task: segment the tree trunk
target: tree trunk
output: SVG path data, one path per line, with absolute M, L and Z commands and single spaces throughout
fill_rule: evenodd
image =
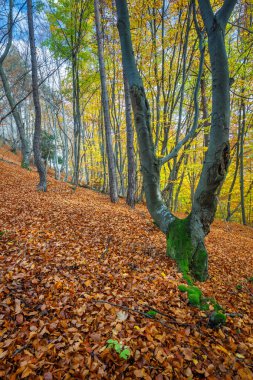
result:
M 128 185 L 126 202 L 130 207 L 134 208 L 135 204 L 135 200 L 136 178 L 136 170 L 134 150 L 134 133 L 132 125 L 131 106 L 131 101 L 129 85 L 127 79 L 126 75 L 123 68 L 124 85 L 125 97 L 125 114 L 126 118 L 127 140 L 127 147 L 128 169 Z
M 102 34 L 100 17 L 99 2 L 98 0 L 94 0 L 95 16 L 96 28 L 96 32 L 98 48 L 99 64 L 101 85 L 102 91 L 102 99 L 104 116 L 104 120 L 106 141 L 106 147 L 108 164 L 109 178 L 109 188 L 111 201 L 115 203 L 118 201 L 118 196 L 117 183 L 115 161 L 113 151 L 112 137 L 110 117 L 109 110 L 109 102 L 107 89 L 106 84 L 105 64 L 104 63 L 103 47 Z
M 208 148 L 199 182 L 196 191 L 190 219 L 190 227 L 191 239 L 193 247 L 193 253 L 191 265 L 191 269 L 198 277 L 203 279 L 207 277 L 207 254 L 204 242 L 204 237 L 210 232 L 210 226 L 214 219 L 217 206 L 217 199 L 216 195 L 224 180 L 228 170 L 230 150 L 229 143 L 230 101 L 229 70 L 224 38 L 226 25 L 235 4 L 237 0 L 225 0 L 223 5 L 215 15 L 208 0 L 199 0 L 200 11 L 203 19 L 208 36 L 208 46 L 211 63 L 212 77 L 212 113 L 210 137 Z
M 29 167 L 30 152 L 28 139 L 26 138 L 24 125 L 21 118 L 20 114 L 16 106 L 16 103 L 11 92 L 10 86 L 5 71 L 1 62 L 0 63 L 0 74 L 3 85 L 4 91 L 14 118 L 19 134 L 21 142 L 21 147 L 22 159 L 21 166 L 24 168 L 28 169 Z
M 208 110 L 206 92 L 206 83 L 205 78 L 203 73 L 203 77 L 201 79 L 201 96 L 202 110 L 204 122 L 203 126 L 204 128 L 204 147 L 206 147 L 207 149 L 209 142 L 209 133 L 207 129 L 209 125 L 208 118 Z
M 32 0 L 27 0 L 27 10 L 28 22 L 29 36 L 30 48 L 32 71 L 32 80 L 33 98 L 35 113 L 35 125 L 33 143 L 33 147 L 35 163 L 38 171 L 40 180 L 37 188 L 42 191 L 46 191 L 47 187 L 46 178 L 46 172 L 44 164 L 41 155 L 40 143 L 41 137 L 41 111 L 39 95 L 38 78 L 38 74 L 37 63 L 35 42 L 34 31 L 33 19 L 32 8 Z
M 72 100 L 73 108 L 74 131 L 74 161 L 73 176 L 72 181 L 75 186 L 78 186 L 79 180 L 80 155 L 80 142 L 81 124 L 80 101 L 80 94 L 79 79 L 78 58 L 74 52 L 72 59 L 72 73 L 73 95 L 73 102 Z
M 244 200 L 245 199 L 244 192 L 244 136 L 245 132 L 246 116 L 245 102 L 242 99 L 241 105 L 241 109 L 242 115 L 241 124 L 240 145 L 240 188 L 241 204 L 241 208 L 242 224 L 246 226 L 245 202 L 244 204 Z M 244 93 L 244 91 L 241 92 Z
M 60 71 L 58 67 L 57 71 L 59 84 L 59 88 L 61 103 L 62 117 L 63 125 L 63 129 L 64 135 L 63 140 L 64 144 L 63 149 L 63 163 L 62 165 L 64 169 L 65 173 L 64 177 L 64 181 L 67 182 L 68 180 L 68 144 L 67 125 L 65 116 L 64 101 L 62 91 L 61 80 Z
M 160 188 L 160 168 L 159 161 L 155 155 L 150 125 L 150 114 L 149 105 L 145 93 L 142 81 L 136 66 L 131 39 L 129 17 L 126 1 L 116 0 L 118 20 L 118 28 L 121 42 L 122 58 L 125 74 L 129 83 L 132 106 L 133 109 L 138 141 L 141 166 L 144 184 L 147 206 L 154 221 L 165 234 L 169 225 L 175 218 L 166 207 L 162 199 Z

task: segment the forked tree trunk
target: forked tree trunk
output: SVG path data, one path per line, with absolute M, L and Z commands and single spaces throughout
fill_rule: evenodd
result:
M 197 280 L 204 281 L 208 275 L 208 258 L 204 242 L 204 237 L 208 233 L 215 214 L 217 204 L 216 197 L 216 192 L 224 180 L 227 171 L 229 159 L 229 114 L 230 110 L 229 91 L 229 74 L 224 39 L 225 29 L 227 22 L 237 0 L 225 0 L 221 9 L 214 16 L 209 0 L 199 0 L 200 9 L 208 35 L 208 44 L 211 61 L 213 82 L 212 87 L 212 121 L 209 146 L 205 162 L 203 166 L 201 177 L 196 191 L 191 214 L 186 219 L 181 220 L 173 216 L 163 202 L 160 190 L 160 161 L 155 157 L 150 125 L 150 114 L 148 102 L 145 95 L 144 87 L 136 66 L 131 39 L 129 18 L 126 0 L 116 0 L 118 23 L 124 67 L 130 87 L 132 104 L 133 108 L 140 152 L 141 167 L 143 175 L 147 206 L 152 217 L 161 230 L 167 234 L 167 252 L 169 256 L 176 260 L 179 268 L 187 278 L 189 271 Z
M 29 32 L 30 52 L 31 56 L 32 76 L 32 80 L 33 98 L 35 113 L 35 125 L 33 141 L 33 148 L 35 164 L 37 168 L 39 175 L 39 183 L 37 187 L 39 191 L 46 191 L 47 187 L 46 178 L 46 171 L 41 155 L 40 143 L 41 139 L 41 111 L 39 95 L 38 76 L 37 62 L 35 41 L 34 32 L 33 16 L 32 9 L 32 0 L 27 0 L 27 6 L 28 26 Z

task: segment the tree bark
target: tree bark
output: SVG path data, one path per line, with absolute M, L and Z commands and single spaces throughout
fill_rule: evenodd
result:
M 109 184 L 110 198 L 113 203 L 118 202 L 118 194 L 117 185 L 116 170 L 115 161 L 113 153 L 112 135 L 110 118 L 109 109 L 109 102 L 107 89 L 106 84 L 106 79 L 104 59 L 103 48 L 102 35 L 100 15 L 99 4 L 99 0 L 94 0 L 96 31 L 98 50 L 99 64 L 101 85 L 102 91 L 102 99 L 104 116 L 104 120 L 106 141 L 106 147 L 108 164 L 109 178 Z
M 208 116 L 207 98 L 206 95 L 206 83 L 204 75 L 204 73 L 201 79 L 201 95 L 202 111 L 204 122 L 203 126 L 204 128 L 204 147 L 206 147 L 207 149 L 209 142 L 209 132 L 207 131 L 208 125 L 209 127 Z
M 79 180 L 80 155 L 81 120 L 80 105 L 80 92 L 79 77 L 78 58 L 76 54 L 77 53 L 73 53 L 72 58 L 72 73 L 73 95 L 73 99 L 72 103 L 73 107 L 74 132 L 74 161 L 73 176 L 72 181 L 75 186 L 78 186 Z
M 244 200 L 245 198 L 244 189 L 244 136 L 245 132 L 246 116 L 245 102 L 242 99 L 241 106 L 242 117 L 241 120 L 241 124 L 240 145 L 240 188 L 241 204 L 241 208 L 242 224 L 246 226 L 245 202 L 244 204 Z
M 44 164 L 41 155 L 40 143 L 41 137 L 41 109 L 39 96 L 38 75 L 37 61 L 34 31 L 32 4 L 32 0 L 27 0 L 27 11 L 28 23 L 29 35 L 30 49 L 32 72 L 32 82 L 33 98 L 35 113 L 35 125 L 33 143 L 33 147 L 35 163 L 38 171 L 40 180 L 37 188 L 42 191 L 46 191 L 47 187 L 46 176 L 46 172 Z
M 68 149 L 68 145 L 67 126 L 66 119 L 65 115 L 64 102 L 62 91 L 61 80 L 60 71 L 58 67 L 57 71 L 59 84 L 59 90 L 61 102 L 62 119 L 63 125 L 64 136 L 63 139 L 64 144 L 63 149 L 63 167 L 65 172 L 64 177 L 64 181 L 67 182 L 68 180 L 68 163 L 69 157 L 68 159 L 69 154 Z
M 136 170 L 134 150 L 134 133 L 132 125 L 131 106 L 131 101 L 129 85 L 127 79 L 127 77 L 123 68 L 124 87 L 125 97 L 125 113 L 126 119 L 127 141 L 127 147 L 128 169 L 128 185 L 126 202 L 130 207 L 134 208 L 135 204 L 135 200 L 136 178 Z

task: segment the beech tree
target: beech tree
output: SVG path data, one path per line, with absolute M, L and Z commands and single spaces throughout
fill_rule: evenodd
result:
M 184 219 L 179 219 L 172 214 L 163 201 L 160 189 L 160 170 L 162 165 L 177 154 L 178 150 L 188 141 L 189 135 L 179 142 L 170 154 L 162 158 L 156 158 L 150 123 L 150 110 L 142 80 L 136 65 L 132 44 L 128 10 L 126 0 L 116 0 L 118 23 L 117 22 L 120 38 L 123 63 L 124 68 L 130 88 L 132 105 L 133 109 L 140 153 L 140 158 L 144 184 L 147 206 L 154 221 L 167 236 L 167 254 L 174 259 L 186 278 L 189 272 L 198 280 L 203 281 L 208 278 L 208 257 L 204 241 L 205 236 L 209 233 L 211 223 L 213 222 L 217 206 L 217 194 L 225 178 L 228 169 L 230 153 L 229 140 L 230 105 L 230 85 L 228 63 L 225 45 L 225 29 L 237 0 L 224 0 L 221 8 L 215 14 L 209 0 L 198 0 L 199 6 L 208 39 L 208 46 L 211 63 L 212 81 L 212 113 L 209 143 L 199 182 L 195 193 L 191 213 Z
M 41 110 L 39 94 L 38 70 L 36 53 L 35 38 L 34 34 L 33 11 L 33 7 L 32 0 L 27 0 L 27 14 L 29 35 L 30 49 L 31 60 L 32 80 L 32 90 L 34 106 L 35 114 L 35 124 L 33 142 L 33 148 L 35 164 L 37 168 L 39 175 L 39 179 L 38 190 L 46 191 L 47 187 L 46 176 L 46 171 L 41 155 L 41 146 L 40 148 L 41 140 Z
M 118 195 L 117 182 L 115 162 L 113 151 L 111 126 L 109 108 L 109 104 L 108 93 L 106 83 L 106 77 L 103 48 L 102 31 L 100 17 L 99 3 L 98 0 L 94 0 L 95 19 L 96 25 L 96 33 L 98 48 L 99 65 L 101 85 L 102 99 L 104 118 L 105 131 L 106 141 L 106 148 L 108 164 L 109 180 L 109 185 L 110 197 L 112 202 L 118 202 Z

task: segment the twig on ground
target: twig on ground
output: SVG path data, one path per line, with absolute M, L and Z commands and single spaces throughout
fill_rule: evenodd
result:
M 108 304 L 112 306 L 117 307 L 122 309 L 133 313 L 137 313 L 147 318 L 155 321 L 170 329 L 176 330 L 164 322 L 156 318 L 155 317 L 144 312 L 134 308 L 130 308 L 126 306 L 113 303 L 103 300 L 91 300 L 95 303 L 99 303 L 104 304 L 102 303 Z M 181 326 L 191 326 L 188 324 L 180 323 L 174 320 L 170 321 L 170 323 Z M 159 314 L 164 315 L 164 314 L 159 313 Z M 155 311 L 154 308 L 153 310 Z

